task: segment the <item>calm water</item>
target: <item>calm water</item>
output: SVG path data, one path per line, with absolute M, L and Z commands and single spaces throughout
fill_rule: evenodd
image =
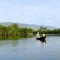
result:
M 0 40 L 0 60 L 60 60 L 60 36 L 49 36 L 45 39 L 47 40 L 43 42 L 41 41 L 36 40 L 36 38 L 35 37 L 29 38 L 21 38 L 17 40 Z

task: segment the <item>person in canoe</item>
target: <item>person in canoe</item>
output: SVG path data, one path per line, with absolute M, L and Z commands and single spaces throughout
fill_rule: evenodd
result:
M 36 39 L 39 40 L 45 40 L 46 35 L 45 35 L 43 32 L 40 36 L 39 31 L 36 35 Z
M 36 35 L 36 38 L 40 38 L 40 36 L 39 31 Z
M 46 37 L 46 36 L 43 32 L 42 37 Z

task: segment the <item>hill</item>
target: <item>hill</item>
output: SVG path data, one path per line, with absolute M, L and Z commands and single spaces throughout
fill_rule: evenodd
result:
M 30 28 L 34 30 L 38 30 L 42 25 L 41 26 L 37 25 L 28 24 L 16 23 L 20 26 L 18 27 L 26 28 L 24 27 Z M 0 23 L 1 24 L 7 26 L 11 25 L 13 23 L 9 22 L 2 22 L 4 23 Z M 52 29 L 56 29 L 56 27 L 48 26 L 44 26 L 42 27 L 47 27 L 47 29 L 54 30 Z

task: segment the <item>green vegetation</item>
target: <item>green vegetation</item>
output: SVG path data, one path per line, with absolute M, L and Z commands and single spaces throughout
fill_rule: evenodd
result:
M 41 26 L 40 29 L 39 29 L 36 31 L 33 30 L 29 28 L 25 28 L 27 27 L 23 28 L 19 27 L 17 23 L 13 23 L 9 26 L 5 26 L 0 24 L 0 38 L 4 38 L 8 39 L 6 38 L 19 37 L 32 37 L 34 33 L 35 34 L 39 31 L 41 35 L 43 33 L 48 34 L 53 34 L 51 35 L 56 34 L 60 35 L 60 29 L 56 29 L 52 30 L 48 29 L 45 27 Z
M 12 25 L 8 26 L 0 25 L 0 37 L 3 36 L 5 37 L 8 36 L 6 37 L 11 36 L 17 36 L 17 35 L 21 37 L 21 36 L 26 37 L 34 35 L 33 34 L 33 30 L 28 28 L 19 28 L 18 24 L 14 23 Z
M 51 34 L 60 34 L 60 29 L 58 29 L 50 30 L 45 27 L 40 27 L 40 29 L 36 31 L 38 32 L 39 30 L 40 33 Z

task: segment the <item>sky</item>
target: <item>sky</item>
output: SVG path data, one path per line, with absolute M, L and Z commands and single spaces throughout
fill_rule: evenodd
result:
M 20 23 L 31 24 L 40 25 L 51 26 L 60 27 L 60 0 L 0 0 L 0 22 L 15 22 Z

